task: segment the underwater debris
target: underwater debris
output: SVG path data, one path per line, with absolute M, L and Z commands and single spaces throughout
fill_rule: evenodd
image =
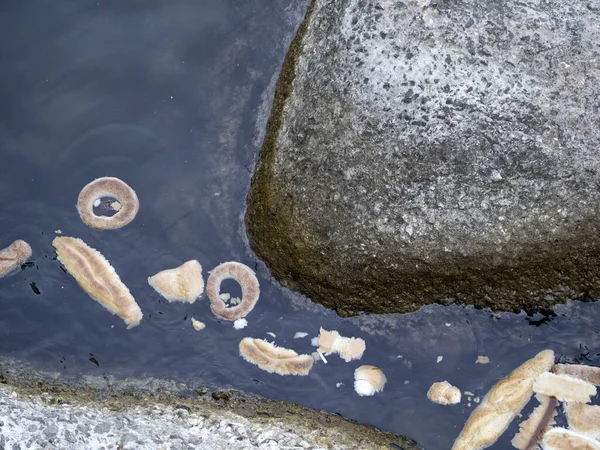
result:
M 319 350 L 316 351 L 318 352 L 316 352 L 322 361 L 326 364 L 328 363 L 328 362 L 323 353 Z
M 461 393 L 460 389 L 452 385 L 446 381 L 439 382 L 433 383 L 427 393 L 428 399 L 432 401 L 441 405 L 452 405 L 460 403 L 461 399 Z
M 487 364 L 491 361 L 489 361 L 489 357 L 485 356 L 479 355 L 476 361 L 477 364 Z
M 149 284 L 153 289 L 170 302 L 178 301 L 192 303 L 201 295 L 204 289 L 204 283 L 202 275 L 202 268 L 200 264 L 197 260 L 191 260 L 186 262 L 178 267 L 161 271 L 147 279 Z
M 114 177 L 103 177 L 94 180 L 85 186 L 80 193 L 78 198 L 77 207 L 78 212 L 83 222 L 92 228 L 100 230 L 117 229 L 129 224 L 137 215 L 139 208 L 139 200 L 134 190 L 122 180 Z M 117 212 L 112 216 L 99 216 L 94 213 L 93 207 L 98 205 L 102 197 L 114 197 L 118 202 L 111 202 L 111 207 Z
M 558 375 L 549 372 L 543 373 L 535 380 L 533 387 L 534 392 L 543 394 L 549 397 L 554 397 L 563 402 L 578 402 L 587 403 L 590 401 L 590 397 L 596 395 L 596 387 L 590 383 L 571 376 L 562 374 Z
M 563 428 L 557 428 L 552 428 L 545 433 L 542 442 L 544 450 L 600 450 L 600 441 L 595 440 L 577 432 Z
M 361 396 L 371 396 L 378 392 L 383 391 L 385 385 L 387 381 L 387 379 L 383 372 L 377 367 L 370 365 L 363 365 L 356 369 L 354 375 L 355 380 L 354 385 L 355 391 Z
M 211 303 L 211 309 L 215 315 L 224 319 L 234 321 L 244 317 L 251 312 L 258 300 L 260 292 L 259 283 L 253 271 L 245 265 L 237 262 L 227 262 L 221 264 L 211 271 L 207 281 L 206 290 Z M 220 296 L 220 284 L 227 279 L 233 279 L 238 282 L 242 290 L 242 298 L 240 303 L 236 306 L 228 308 L 224 301 Z
M 327 364 L 328 362 L 323 353 L 319 350 L 316 351 L 311 353 L 311 355 L 313 358 L 315 362 L 321 361 Z
M 194 318 L 191 318 L 191 322 L 194 329 L 198 331 L 203 330 L 206 326 L 203 322 L 199 321 Z
M 536 397 L 540 404 L 535 408 L 527 419 L 519 424 L 519 432 L 514 437 L 511 442 L 514 447 L 520 450 L 536 450 L 545 432 L 555 424 L 555 418 L 557 414 L 556 406 L 558 405 L 558 401 L 554 398 L 548 397 L 537 393 Z
M 0 250 L 0 278 L 6 275 L 26 262 L 32 256 L 32 250 L 29 244 L 22 240 L 15 240 L 14 242 L 4 249 Z
M 583 403 L 573 402 L 575 403 L 566 403 L 564 407 L 570 429 L 595 439 L 600 439 L 600 406 L 592 405 L 587 405 Z
M 324 330 L 321 326 L 317 344 L 320 351 L 327 355 L 334 353 L 338 353 L 342 359 L 348 362 L 355 359 L 361 359 L 366 347 L 364 339 L 351 337 L 352 338 L 343 337 L 336 331 L 330 331 Z
M 600 387 L 600 367 L 590 366 L 586 365 L 570 364 L 555 364 L 552 369 L 555 374 L 563 374 L 572 376 L 593 384 Z
M 120 279 L 115 270 L 100 252 L 88 246 L 85 242 L 78 238 L 68 237 L 56 237 L 52 243 L 56 250 L 59 261 L 63 264 L 67 271 L 74 277 L 81 288 L 89 295 L 112 313 L 117 315 L 125 321 L 129 329 L 139 325 L 143 315 L 138 305 L 127 287 Z
M 452 450 L 479 450 L 489 447 L 500 437 L 530 399 L 533 392 L 534 380 L 541 374 L 551 369 L 554 362 L 554 352 L 550 350 L 544 350 L 512 371 L 508 376 L 502 379 L 491 388 L 480 404 L 471 414 L 453 445 Z
M 309 355 L 299 355 L 293 350 L 277 346 L 262 339 L 255 339 L 247 337 L 242 340 L 239 345 L 240 355 L 247 361 L 270 373 L 275 373 L 281 375 L 307 375 L 310 371 L 314 363 L 313 358 Z

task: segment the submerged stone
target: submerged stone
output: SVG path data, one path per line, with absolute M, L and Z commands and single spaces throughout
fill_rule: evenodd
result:
M 505 2 L 466 0 L 461 2 L 332 0 L 314 0 L 289 51 L 280 76 L 265 139 L 249 193 L 246 224 L 252 248 L 283 284 L 347 316 L 363 312 L 410 312 L 425 304 L 463 302 L 499 310 L 543 310 L 569 298 L 592 298 L 600 295 L 600 130 L 600 68 L 598 8 L 580 0 Z

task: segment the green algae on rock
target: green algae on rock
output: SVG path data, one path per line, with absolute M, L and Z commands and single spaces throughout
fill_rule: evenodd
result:
M 501 3 L 470 0 L 458 3 L 401 2 L 388 0 L 365 4 L 359 0 L 314 0 L 287 54 L 276 89 L 274 103 L 248 197 L 246 226 L 251 246 L 281 283 L 346 316 L 361 313 L 411 312 L 425 304 L 462 302 L 499 311 L 543 311 L 569 298 L 590 299 L 600 295 L 600 166 L 597 101 L 600 91 L 600 61 L 593 53 L 600 31 L 594 26 L 598 12 L 575 0 L 543 2 L 534 0 L 532 9 L 524 9 L 514 0 Z

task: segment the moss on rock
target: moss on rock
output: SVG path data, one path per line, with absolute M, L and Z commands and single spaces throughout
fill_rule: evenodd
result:
M 510 1 L 498 8 L 472 0 L 460 5 L 381 4 L 360 6 L 359 0 L 313 1 L 285 59 L 276 88 L 272 111 L 247 200 L 246 226 L 251 246 L 281 283 L 342 314 L 410 312 L 425 304 L 461 302 L 500 311 L 546 311 L 568 299 L 592 300 L 600 294 L 600 215 L 598 134 L 591 125 L 600 115 L 589 103 L 599 94 L 597 85 L 575 86 L 566 81 L 558 63 L 565 60 L 575 78 L 584 73 L 600 76 L 598 64 L 592 68 L 585 62 L 594 36 L 584 31 L 593 14 L 575 1 L 562 2 L 539 12 L 557 25 L 541 43 L 525 25 L 536 19 Z M 560 30 L 576 17 L 582 26 L 572 30 L 580 40 L 566 39 Z M 486 25 L 491 17 L 505 28 L 492 30 Z M 478 35 L 487 36 L 477 48 L 472 37 Z M 509 59 L 518 49 L 521 59 L 518 64 Z M 553 41 L 544 54 L 534 51 Z

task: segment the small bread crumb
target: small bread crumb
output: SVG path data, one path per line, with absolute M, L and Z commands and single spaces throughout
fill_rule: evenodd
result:
M 237 331 L 246 327 L 248 323 L 246 319 L 245 318 L 241 318 L 234 321 L 234 327 Z
M 485 356 L 479 355 L 477 359 L 476 363 L 481 364 L 487 364 L 491 361 L 489 361 L 489 357 Z
M 460 403 L 461 399 L 461 393 L 459 389 L 446 381 L 433 383 L 427 394 L 428 399 L 436 403 L 443 405 L 452 405 Z
M 194 318 L 191 318 L 191 322 L 194 329 L 199 331 L 204 329 L 206 326 L 203 322 L 199 321 Z

